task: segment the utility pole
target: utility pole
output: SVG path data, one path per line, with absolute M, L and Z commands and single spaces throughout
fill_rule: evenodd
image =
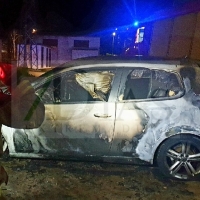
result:
M 22 10 L 21 20 L 22 26 L 21 24 L 21 29 L 23 37 L 23 44 L 19 45 L 18 52 L 18 66 L 23 67 L 28 67 L 38 69 L 38 56 L 37 45 L 34 40 L 33 36 L 36 31 L 37 31 L 36 26 L 35 17 L 36 19 L 35 12 L 35 0 L 24 0 L 24 6 Z

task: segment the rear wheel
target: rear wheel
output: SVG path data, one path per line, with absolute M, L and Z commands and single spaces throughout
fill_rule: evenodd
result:
M 192 135 L 177 135 L 170 138 L 163 142 L 163 143 L 158 150 L 157 155 L 157 162 L 158 166 L 162 173 L 169 177 L 184 180 L 190 180 L 195 178 L 200 172 L 200 139 Z

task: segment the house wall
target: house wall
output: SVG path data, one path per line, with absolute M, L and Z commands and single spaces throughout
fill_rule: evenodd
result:
M 191 58 L 194 59 L 200 59 L 200 11 L 197 15 L 196 24 L 196 26 L 194 34 L 192 46 L 191 53 Z
M 80 37 L 76 37 L 56 36 L 50 36 L 46 35 L 48 36 L 37 36 L 35 39 L 36 42 L 41 44 L 44 45 L 44 40 L 57 40 L 57 45 L 55 46 L 48 46 L 51 50 L 51 67 L 54 67 L 69 61 L 75 59 L 83 57 L 93 56 L 97 56 L 99 55 L 100 43 L 100 38 L 96 37 L 85 37 L 87 36 Z M 89 41 L 89 45 L 86 49 L 86 47 L 74 47 L 74 41 L 76 40 L 85 41 Z
M 71 60 L 79 58 L 94 56 L 98 56 L 99 55 L 100 45 L 100 38 L 94 37 L 68 37 L 68 42 L 71 56 Z M 89 48 L 79 47 L 80 48 L 74 47 L 74 41 L 76 40 L 81 40 L 79 41 L 89 40 Z
M 75 59 L 86 57 L 98 56 L 99 54 L 100 53 L 96 50 L 77 50 L 73 49 L 75 50 L 72 49 L 72 60 Z
M 52 49 L 51 50 L 51 66 L 57 66 L 55 65 L 59 64 L 60 57 L 59 50 L 60 52 L 59 48 L 62 48 L 62 43 L 64 43 L 65 45 L 65 43 L 64 39 L 60 38 L 60 41 L 57 36 L 38 36 L 34 38 L 34 41 L 38 44 L 45 46 L 47 46 L 47 45 L 42 43 L 44 42 L 43 40 L 45 39 L 58 40 L 58 44 L 54 46 L 49 45 L 48 48 Z M 44 51 L 44 58 L 46 57 L 46 51 Z M 44 59 L 44 61 L 46 66 L 46 62 Z
M 152 35 L 148 51 L 148 55 L 153 57 L 176 58 L 183 58 L 185 57 L 200 60 L 200 12 L 198 13 L 193 13 L 166 19 L 157 21 L 154 22 L 152 26 Z
M 151 40 L 150 44 L 151 43 L 149 51 L 149 54 L 150 56 L 165 57 L 167 56 L 168 52 L 170 37 L 173 25 L 173 20 L 171 19 L 166 19 L 168 20 L 158 21 L 153 24 L 153 31 Z
M 170 40 L 169 51 L 168 57 L 173 58 L 180 58 L 189 57 L 191 52 L 192 46 L 193 45 L 192 42 L 194 37 L 194 33 L 196 24 L 196 15 L 198 14 L 188 14 L 190 15 L 186 15 L 175 18 L 174 21 L 172 32 L 172 35 Z

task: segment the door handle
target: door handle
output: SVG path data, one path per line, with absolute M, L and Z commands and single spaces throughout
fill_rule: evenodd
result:
M 94 114 L 95 117 L 102 118 L 107 118 L 111 117 L 111 115 L 105 114 Z

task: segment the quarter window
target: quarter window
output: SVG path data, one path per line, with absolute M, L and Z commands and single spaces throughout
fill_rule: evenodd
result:
M 154 98 L 169 97 L 177 95 L 178 93 L 182 91 L 182 88 L 180 84 L 179 83 L 177 75 L 175 73 L 169 72 L 162 70 L 152 70 L 152 79 L 150 89 L 149 98 Z

